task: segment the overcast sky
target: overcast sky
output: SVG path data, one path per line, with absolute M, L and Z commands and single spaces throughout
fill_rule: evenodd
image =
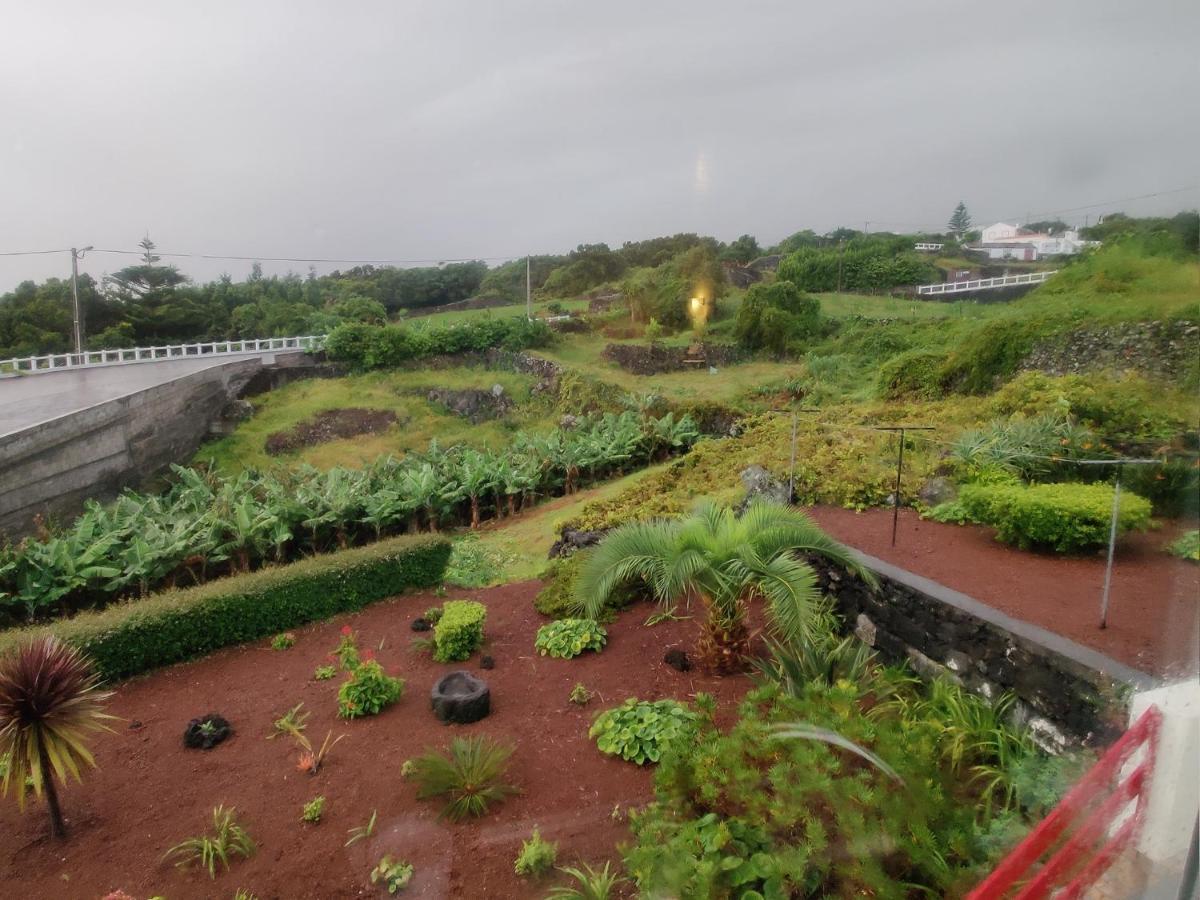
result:
M 961 198 L 978 222 L 1017 218 L 1200 184 L 1200 2 L 1189 0 L 993 2 L 565 2 L 272 2 L 34 3 L 5 0 L 0 18 L 0 252 L 83 246 L 132 249 L 147 230 L 162 250 L 228 255 L 412 260 L 511 256 L 692 230 L 728 239 L 749 231 L 766 244 L 802 228 L 940 229 Z M 69 256 L 0 257 L 0 291 L 26 279 L 69 273 Z M 1112 205 L 1146 215 L 1198 206 L 1200 191 Z M 244 276 L 250 263 L 178 260 L 191 277 Z M 98 277 L 130 260 L 93 252 L 83 266 Z M 1072 222 L 1105 211 L 1099 206 L 1063 215 Z

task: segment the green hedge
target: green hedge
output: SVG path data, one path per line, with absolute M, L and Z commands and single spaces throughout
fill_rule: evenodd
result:
M 268 568 L 246 575 L 228 577 L 193 588 L 169 591 L 48 625 L 0 633 L 0 654 L 34 633 L 52 633 L 87 653 L 104 679 L 115 680 L 202 655 L 222 647 L 261 638 L 304 623 L 355 610 L 408 589 L 440 584 L 452 544 L 439 535 L 415 535 L 396 538 L 333 554 L 320 555 L 285 566 Z
M 452 662 L 465 660 L 483 643 L 486 608 L 481 602 L 466 600 L 452 600 L 443 604 L 441 617 L 434 627 L 434 660 L 441 662 Z
M 967 485 L 960 492 L 958 502 L 965 513 L 974 521 L 995 527 L 1000 540 L 1028 549 L 1048 548 L 1064 554 L 1092 550 L 1108 544 L 1114 488 L 1103 484 L 1060 483 L 1031 485 Z M 1152 508 L 1148 500 L 1125 490 L 1121 496 L 1117 533 L 1144 528 L 1149 522 Z

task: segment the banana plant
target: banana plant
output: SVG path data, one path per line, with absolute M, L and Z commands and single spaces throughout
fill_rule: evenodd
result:
M 465 450 L 459 455 L 455 476 L 470 505 L 470 527 L 475 530 L 479 527 L 481 518 L 480 511 L 480 502 L 482 497 L 494 490 L 499 480 L 499 468 L 495 457 L 476 450 Z

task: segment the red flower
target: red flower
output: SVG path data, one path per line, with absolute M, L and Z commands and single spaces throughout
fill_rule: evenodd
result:
M 342 635 L 349 636 L 352 634 L 352 628 L 348 625 L 342 626 L 341 633 Z
M 371 661 L 375 659 L 375 654 L 373 650 L 368 649 L 363 652 L 362 656 L 363 660 L 367 661 Z

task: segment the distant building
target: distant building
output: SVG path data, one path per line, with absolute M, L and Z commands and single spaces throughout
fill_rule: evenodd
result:
M 983 253 L 990 259 L 1006 259 L 1033 261 L 1047 256 L 1073 255 L 1099 242 L 1083 241 L 1076 230 L 1068 230 L 1058 235 L 1030 231 L 1018 225 L 1000 222 L 982 229 L 980 242 L 967 245 L 967 249 Z

